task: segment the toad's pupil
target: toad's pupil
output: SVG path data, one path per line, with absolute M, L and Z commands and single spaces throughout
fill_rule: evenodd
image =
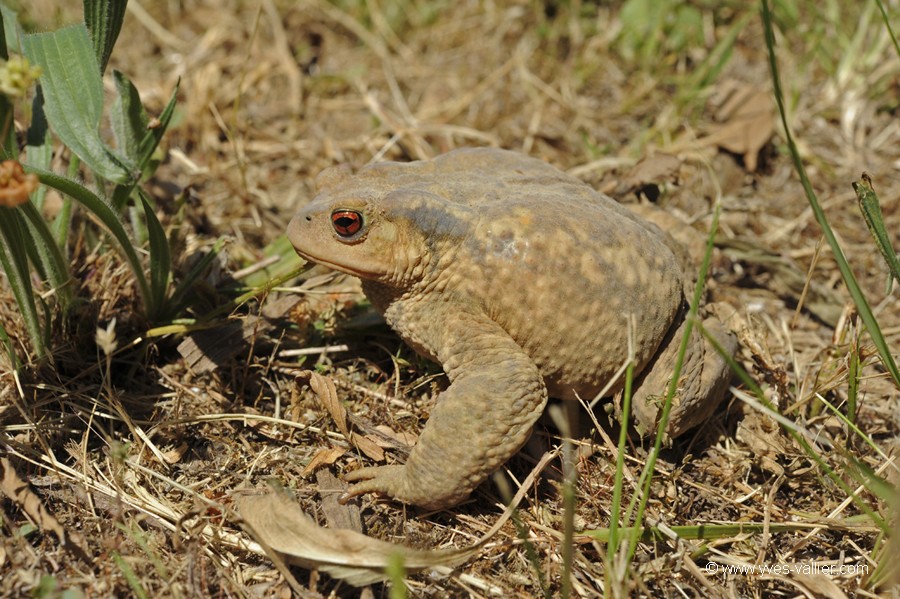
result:
M 332 215 L 333 226 L 336 232 L 342 236 L 351 236 L 357 233 L 361 228 L 361 219 L 360 215 L 354 212 L 337 212 Z

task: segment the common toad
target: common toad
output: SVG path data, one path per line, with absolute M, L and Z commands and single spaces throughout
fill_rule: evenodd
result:
M 667 233 L 580 181 L 539 160 L 508 151 L 493 149 L 458 149 L 426 162 L 372 164 L 353 175 L 345 168 L 327 169 L 317 180 L 320 193 L 292 219 L 287 233 L 300 257 L 361 278 L 364 293 L 392 327 L 417 352 L 441 364 L 450 379 L 405 464 L 357 469 L 349 474 L 349 496 L 378 491 L 405 502 L 433 509 L 456 505 L 523 446 L 549 397 L 593 399 L 613 377 L 627 356 L 629 315 L 633 315 L 635 370 L 634 412 L 640 426 L 653 427 L 682 337 L 691 273 L 684 265 L 684 252 Z M 730 377 L 727 365 L 698 332 L 693 334 L 667 431 L 672 438 L 706 420 L 721 399 Z M 735 339 L 711 317 L 703 325 L 729 352 L 735 349 Z M 608 392 L 611 396 L 622 388 L 622 376 Z

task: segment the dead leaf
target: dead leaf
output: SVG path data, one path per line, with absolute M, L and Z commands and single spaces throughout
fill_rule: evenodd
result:
M 305 477 L 324 466 L 333 464 L 342 456 L 347 452 L 344 448 L 332 447 L 318 450 L 304 469 L 301 475 Z
M 409 432 L 399 432 L 395 431 L 390 427 L 386 425 L 379 425 L 374 428 L 379 433 L 379 437 L 373 437 L 380 447 L 391 448 L 399 444 L 410 448 L 416 444 L 418 437 L 415 433 Z M 387 437 L 390 441 L 384 440 L 381 436 Z
M 644 193 L 652 202 L 659 193 L 659 186 L 665 183 L 677 181 L 681 162 L 677 157 L 670 154 L 658 153 L 642 159 L 622 176 L 617 185 L 609 192 L 615 197 L 620 198 L 630 193 Z
M 451 568 L 464 562 L 478 551 L 479 545 L 457 550 L 430 551 L 413 549 L 372 538 L 353 530 L 324 528 L 319 526 L 292 500 L 284 493 L 274 492 L 265 495 L 244 497 L 237 500 L 238 511 L 253 534 L 272 549 L 283 555 L 288 563 L 311 569 L 319 569 L 336 578 L 342 579 L 355 586 L 363 586 L 388 579 L 386 569 L 396 554 L 402 555 L 406 572 L 415 572 L 443 567 Z
M 848 599 L 848 596 L 839 588 L 835 582 L 826 575 L 821 573 L 813 574 L 800 571 L 795 571 L 787 580 L 802 590 L 808 591 L 814 596 L 829 599 Z
M 717 123 L 710 127 L 706 136 L 697 141 L 703 145 L 714 145 L 733 153 L 743 155 L 745 167 L 748 172 L 756 172 L 759 152 L 771 138 L 775 130 L 775 118 L 773 102 L 770 91 L 741 82 L 729 81 L 720 85 L 717 91 L 718 107 L 714 115 Z
M 352 432 L 350 441 L 358 450 L 369 458 L 375 461 L 385 461 L 385 454 L 383 450 L 375 440 L 368 436 L 359 435 Z
M 778 475 L 784 474 L 784 469 L 779 463 L 779 459 L 792 451 L 792 447 L 778 423 L 766 415 L 756 410 L 749 410 L 738 424 L 735 435 L 736 439 L 745 444 L 751 449 L 756 463 L 763 469 Z
M 341 434 L 349 441 L 350 439 L 350 432 L 348 423 L 347 412 L 339 398 L 333 381 L 328 377 L 323 376 L 312 371 L 306 370 L 298 374 L 297 379 L 298 382 L 306 382 L 316 395 L 320 403 L 328 412 Z
M 359 435 L 350 431 L 347 412 L 338 396 L 334 382 L 328 377 L 307 370 L 300 373 L 297 377 L 298 382 L 307 382 L 323 406 L 328 412 L 341 434 L 355 447 L 366 456 L 376 461 L 383 461 L 385 457 L 384 452 L 376 442 L 366 436 Z
M 56 536 L 64 547 L 78 558 L 89 564 L 88 554 L 84 547 L 84 538 L 78 533 L 68 534 L 63 527 L 44 505 L 40 498 L 31 488 L 28 483 L 19 477 L 8 457 L 2 457 L 0 461 L 0 491 L 19 506 L 38 526 L 44 532 L 50 531 Z

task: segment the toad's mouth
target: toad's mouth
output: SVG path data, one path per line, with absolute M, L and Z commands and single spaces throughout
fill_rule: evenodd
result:
M 362 265 L 354 266 L 344 262 L 337 262 L 322 256 L 317 255 L 305 248 L 301 249 L 295 245 L 294 248 L 298 256 L 307 262 L 322 266 L 363 279 L 377 279 L 384 274 L 371 269 L 362 268 Z
M 334 270 L 362 278 L 372 278 L 372 274 L 352 268 L 344 264 L 339 263 L 320 257 L 318 257 L 306 251 L 295 248 L 295 251 L 299 257 L 310 263 L 323 266 Z

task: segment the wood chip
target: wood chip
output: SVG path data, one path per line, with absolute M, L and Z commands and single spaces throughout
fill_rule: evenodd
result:
M 319 492 L 322 498 L 321 508 L 325 515 L 328 528 L 353 530 L 359 533 L 363 533 L 362 522 L 358 502 L 349 502 L 343 505 L 337 500 L 346 490 L 348 485 L 337 478 L 330 472 L 326 470 L 321 470 L 315 475 L 319 488 Z

